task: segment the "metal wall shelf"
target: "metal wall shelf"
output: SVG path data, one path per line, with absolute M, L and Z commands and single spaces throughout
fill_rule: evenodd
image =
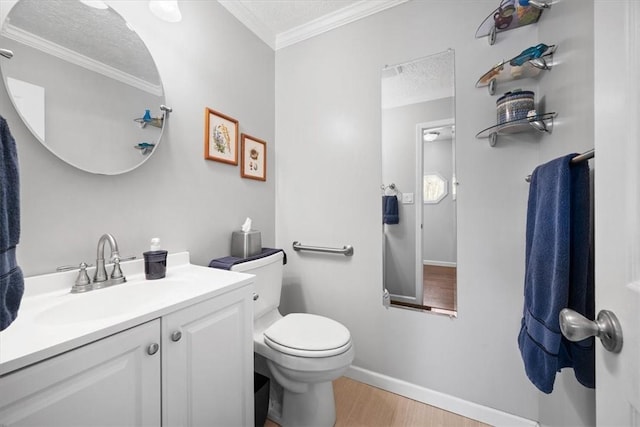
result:
M 536 77 L 542 71 L 549 71 L 553 66 L 553 55 L 556 49 L 556 45 L 547 46 L 543 44 L 529 48 L 510 60 L 503 61 L 493 67 L 481 76 L 476 83 L 476 88 L 487 87 L 490 95 L 496 94 L 496 87 L 498 83 L 504 83 L 521 79 Z M 536 48 L 541 50 L 545 49 L 541 54 Z M 529 50 L 534 53 L 527 55 Z
M 479 132 L 475 137 L 479 139 L 484 139 L 488 138 L 490 146 L 496 146 L 498 135 L 503 135 L 537 131 L 551 133 L 553 129 L 554 118 L 558 116 L 556 112 L 551 112 L 549 113 L 537 114 L 526 118 L 515 120 L 492 126 Z
M 479 38 L 488 36 L 488 41 L 490 45 L 495 44 L 497 33 L 510 30 L 535 23 L 538 21 L 543 11 L 551 7 L 551 0 L 529 0 L 527 6 L 516 5 L 514 0 L 502 0 L 497 8 L 481 23 L 476 32 L 475 37 Z

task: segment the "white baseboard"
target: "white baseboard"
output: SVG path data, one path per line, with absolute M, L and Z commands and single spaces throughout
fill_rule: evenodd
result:
M 462 399 L 429 389 L 355 366 L 351 366 L 345 376 L 360 382 L 433 406 L 497 427 L 539 427 L 539 423 L 534 421 L 471 402 Z
M 432 260 L 423 260 L 423 265 L 439 266 L 446 267 L 457 267 L 457 263 L 455 262 L 442 261 Z

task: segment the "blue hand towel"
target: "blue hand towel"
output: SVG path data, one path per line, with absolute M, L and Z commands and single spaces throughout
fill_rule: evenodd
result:
M 231 256 L 224 257 L 211 260 L 208 266 L 214 268 L 229 270 L 231 269 L 233 265 L 258 259 L 272 255 L 279 252 L 283 252 L 284 257 L 283 260 L 283 264 L 287 263 L 286 253 L 282 249 L 266 248 L 262 248 L 261 253 L 250 257 L 244 258 L 235 257 Z
M 17 154 L 15 141 L 11 134 L 6 120 L 0 116 L 0 245 L 0 331 L 5 329 L 16 319 L 24 290 L 24 281 L 22 272 L 16 261 L 16 246 L 19 240 L 20 234 L 19 176 Z
M 571 343 L 562 336 L 559 327 L 559 313 L 562 308 L 569 307 L 592 319 L 594 314 L 592 267 L 590 260 L 590 226 L 589 167 L 587 161 L 572 165 L 571 160 L 576 154 L 571 154 L 551 161 L 535 169 L 531 177 L 526 230 L 526 258 L 524 292 L 524 308 L 518 342 L 526 373 L 534 385 L 545 393 L 551 393 L 557 371 L 565 367 L 573 367 L 577 379 L 586 387 L 595 387 L 593 337 L 577 343 Z
M 383 224 L 398 224 L 399 220 L 398 201 L 397 196 L 393 195 L 394 196 L 383 196 L 382 200 L 383 206 Z

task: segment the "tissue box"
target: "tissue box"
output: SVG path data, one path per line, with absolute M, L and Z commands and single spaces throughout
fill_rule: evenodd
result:
M 241 258 L 245 258 L 260 254 L 262 250 L 261 241 L 261 235 L 260 231 L 255 230 L 251 230 L 247 232 L 241 231 L 235 231 L 232 233 L 231 246 L 231 256 Z

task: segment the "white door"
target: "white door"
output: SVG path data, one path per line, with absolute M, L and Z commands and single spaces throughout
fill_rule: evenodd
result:
M 607 352 L 598 341 L 596 349 L 596 417 L 598 426 L 640 426 L 640 353 L 639 349 L 640 311 L 640 134 L 640 95 L 638 91 L 640 87 L 640 3 L 636 0 L 596 0 L 594 12 L 595 116 L 595 176 L 596 312 L 604 309 L 613 311 L 620 320 L 624 340 L 621 352 L 617 354 Z

